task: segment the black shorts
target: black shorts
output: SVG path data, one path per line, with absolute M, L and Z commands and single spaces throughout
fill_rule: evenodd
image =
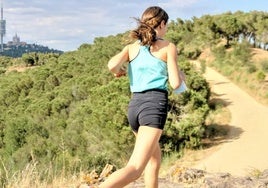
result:
M 167 91 L 161 90 L 150 90 L 142 92 L 137 92 L 133 93 L 132 97 L 129 104 L 128 111 L 128 120 L 131 127 L 134 132 L 138 132 L 139 127 L 142 126 L 147 126 L 156 128 L 164 130 L 163 129 L 167 118 L 168 104 L 168 95 Z

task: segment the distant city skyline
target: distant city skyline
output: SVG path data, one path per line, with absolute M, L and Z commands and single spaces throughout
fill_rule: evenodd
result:
M 15 45 L 26 45 L 27 43 L 23 41 L 21 41 L 19 35 L 17 35 L 17 32 L 13 37 L 11 41 L 8 41 L 6 45 L 8 46 Z
M 136 2 L 124 0 L 101 0 L 95 1 L 91 0 L 87 1 L 68 0 L 68 1 L 59 0 L 55 1 L 49 0 L 44 1 L 36 0 L 26 0 L 28 1 L 15 0 L 9 1 L 3 0 L 4 14 L 4 20 L 6 20 L 6 33 L 4 39 L 4 43 L 11 40 L 15 34 L 28 43 L 32 43 L 44 45 L 50 48 L 66 51 L 76 50 L 82 43 L 92 43 L 95 37 L 104 37 L 109 35 L 113 35 L 127 31 L 135 27 L 135 21 L 131 18 L 139 17 L 144 10 L 149 6 L 156 5 L 163 7 L 169 15 L 172 21 L 178 18 L 185 19 L 190 19 L 193 17 L 199 17 L 205 14 L 220 14 L 229 11 L 234 12 L 239 10 L 246 12 L 255 10 L 260 11 L 268 11 L 268 0 L 235 0 L 216 1 L 206 0 L 151 0 Z

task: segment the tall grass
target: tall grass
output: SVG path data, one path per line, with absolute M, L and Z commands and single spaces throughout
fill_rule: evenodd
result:
M 64 170 L 59 174 L 55 174 L 54 171 L 55 171 L 52 165 L 47 165 L 49 166 L 45 169 L 41 170 L 38 169 L 38 164 L 35 162 L 31 163 L 28 163 L 23 170 L 12 173 L 8 172 L 3 163 L 2 162 L 2 167 L 0 172 L 1 180 L 1 187 L 6 188 L 75 188 L 82 182 L 82 178 L 85 173 L 81 172 L 77 173 L 73 173 L 73 174 L 65 172 Z
M 102 171 L 98 173 L 98 170 L 94 169 L 90 172 L 86 172 L 85 170 L 81 170 L 78 172 L 72 171 L 74 172 L 68 171 L 63 167 L 59 173 L 58 170 L 54 165 L 49 165 L 45 168 L 40 169 L 37 162 L 31 162 L 27 164 L 23 170 L 14 173 L 10 173 L 5 166 L 1 160 L 2 164 L 2 168 L 0 169 L 1 181 L 0 187 L 3 188 L 76 188 L 89 187 L 86 185 L 98 186 L 98 184 L 106 179 L 115 169 L 113 165 L 106 164 Z

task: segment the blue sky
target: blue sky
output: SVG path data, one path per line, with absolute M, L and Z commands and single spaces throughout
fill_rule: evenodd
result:
M 246 12 L 255 10 L 268 12 L 268 0 L 146 0 L 148 1 L 140 0 L 135 1 L 123 0 L 34 0 L 2 0 L 4 9 L 4 18 L 6 21 L 6 28 L 7 32 L 4 38 L 4 43 L 11 41 L 13 36 L 17 33 L 21 40 L 28 43 L 34 43 L 44 45 L 48 47 L 65 51 L 69 51 L 76 50 L 82 43 L 92 43 L 95 37 L 111 35 L 124 32 L 135 27 L 135 23 L 132 17 L 139 17 L 148 6 L 156 5 L 160 6 L 166 10 L 172 20 L 178 18 L 185 19 L 190 19 L 194 16 L 199 17 L 205 14 L 211 14 L 209 15 L 220 14 L 229 11 L 234 12 L 240 10 Z

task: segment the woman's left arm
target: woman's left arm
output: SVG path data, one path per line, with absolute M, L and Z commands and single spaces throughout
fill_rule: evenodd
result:
M 108 63 L 108 67 L 111 72 L 117 77 L 120 77 L 126 75 L 126 71 L 123 67 L 123 65 L 124 63 L 129 61 L 129 46 L 127 46 L 123 48 L 123 50 L 111 58 Z
M 172 43 L 169 43 L 167 51 L 167 64 L 168 68 L 169 82 L 172 88 L 175 89 L 179 87 L 182 81 L 182 79 L 180 75 L 179 74 L 180 71 L 177 62 L 177 50 L 176 46 Z

